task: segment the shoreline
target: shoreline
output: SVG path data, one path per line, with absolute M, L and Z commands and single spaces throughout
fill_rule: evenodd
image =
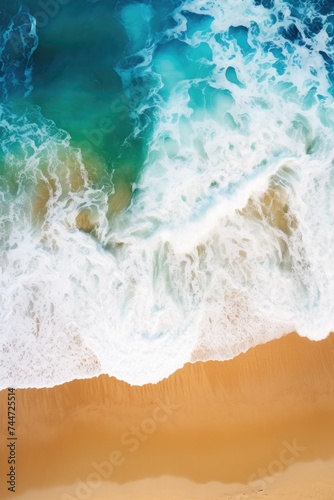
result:
M 205 489 L 212 491 L 207 498 L 216 490 L 221 496 L 233 490 L 233 499 L 261 495 L 261 483 L 267 494 L 272 496 L 271 487 L 279 488 L 284 478 L 289 478 L 296 467 L 307 469 L 309 478 L 316 468 L 326 471 L 328 467 L 334 472 L 334 333 L 322 341 L 314 342 L 293 333 L 281 338 L 255 347 L 231 360 L 189 363 L 168 378 L 156 384 L 133 386 L 104 375 L 94 379 L 77 380 L 48 389 L 16 389 L 17 406 L 17 497 L 23 500 L 37 500 L 44 490 L 48 492 L 45 500 L 83 498 L 91 499 L 124 498 L 161 498 L 152 496 L 128 496 L 133 484 L 140 484 L 141 494 L 158 495 L 162 482 L 170 492 L 184 489 L 186 483 L 196 499 L 196 489 L 206 496 Z M 319 472 L 325 486 L 334 494 L 334 482 L 328 479 L 325 472 Z M 7 471 L 3 439 L 1 445 L 1 469 Z M 6 499 L 12 495 L 0 484 L 0 497 Z M 0 391 L 0 407 L 4 408 L 7 391 Z M 295 493 L 285 498 L 297 498 L 298 486 Z M 81 483 L 81 498 L 77 489 Z M 0 432 L 4 435 L 3 421 Z M 299 471 L 296 477 L 306 474 Z

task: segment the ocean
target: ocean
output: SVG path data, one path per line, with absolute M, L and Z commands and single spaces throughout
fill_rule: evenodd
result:
M 149 0 L 141 2 L 118 0 L 0 0 L 0 250 L 1 254 L 0 295 L 0 387 L 50 387 L 72 380 L 107 374 L 134 385 L 158 382 L 189 362 L 230 359 L 251 348 L 293 331 L 313 340 L 324 339 L 334 328 L 334 45 L 334 11 L 332 2 L 323 0 Z

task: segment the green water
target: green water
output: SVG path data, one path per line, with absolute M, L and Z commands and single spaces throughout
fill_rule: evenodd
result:
M 113 181 L 116 182 L 121 178 L 130 184 L 135 181 L 141 168 L 145 154 L 145 138 L 143 134 L 133 135 L 134 124 L 131 98 L 125 94 L 120 77 L 115 69 L 129 42 L 128 38 L 120 21 L 117 17 L 116 2 L 90 5 L 87 9 L 80 8 L 80 1 L 72 0 L 66 5 L 60 6 L 56 16 L 50 17 L 46 26 L 36 27 L 39 40 L 37 49 L 34 54 L 33 89 L 28 99 L 35 105 L 40 106 L 43 115 L 55 122 L 56 126 L 70 134 L 72 147 L 81 149 L 86 167 L 89 171 L 92 162 L 97 159 L 104 173 L 100 179 L 102 183 L 114 172 Z M 31 0 L 26 2 L 33 13 L 37 2 Z

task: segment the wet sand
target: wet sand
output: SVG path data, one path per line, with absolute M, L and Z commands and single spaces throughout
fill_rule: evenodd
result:
M 157 384 L 136 387 L 106 376 L 73 382 L 49 389 L 17 390 L 17 432 L 16 497 L 23 500 L 116 499 L 230 499 L 236 500 L 249 498 L 292 499 L 318 498 L 332 500 L 334 496 L 334 334 L 320 342 L 315 343 L 291 333 L 283 338 L 252 349 L 230 361 L 188 364 L 167 379 Z M 0 471 L 8 473 L 4 414 L 7 392 L 0 392 L 1 421 L 0 436 Z M 0 487 L 0 499 L 13 498 L 13 493 L 7 491 L 2 475 Z

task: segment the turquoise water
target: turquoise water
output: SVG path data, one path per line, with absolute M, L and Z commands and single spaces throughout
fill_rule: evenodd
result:
M 5 361 L 0 374 L 1 386 L 50 386 L 70 380 L 106 373 L 135 384 L 159 381 L 190 360 L 229 359 L 255 345 L 276 338 L 292 330 L 318 341 L 334 329 L 334 278 L 333 179 L 334 77 L 333 52 L 334 16 L 330 2 L 268 0 L 210 1 L 203 0 L 130 2 L 105 0 L 4 0 L 0 7 L 0 121 L 1 256 L 0 341 Z

